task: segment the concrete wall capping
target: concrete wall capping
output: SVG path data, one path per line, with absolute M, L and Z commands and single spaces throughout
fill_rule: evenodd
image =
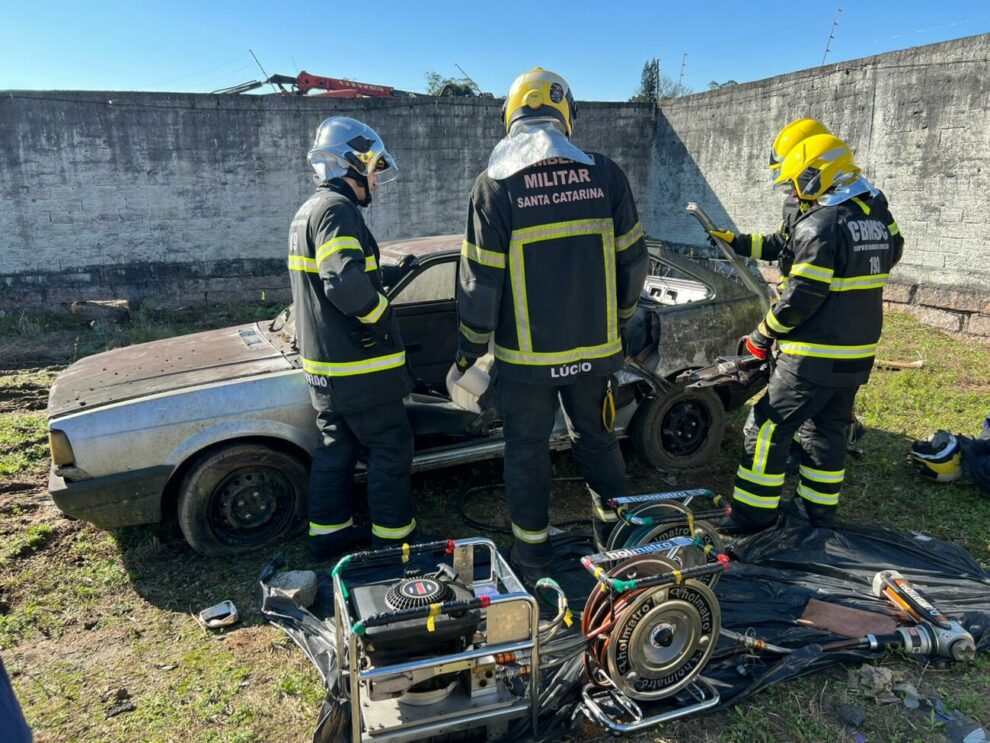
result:
M 462 231 L 468 192 L 500 135 L 499 101 L 479 98 L 341 99 L 95 91 L 0 91 L 0 310 L 58 311 L 76 299 L 135 298 L 148 304 L 207 302 L 288 291 L 283 262 L 288 223 L 313 186 L 305 155 L 318 122 L 335 113 L 364 119 L 379 131 L 401 167 L 400 179 L 384 187 L 365 217 L 379 241 Z M 990 33 L 816 68 L 662 102 L 662 106 L 615 102 L 581 102 L 574 138 L 577 145 L 611 156 L 627 171 L 647 233 L 672 245 L 702 246 L 706 236 L 682 208 L 689 201 L 699 202 L 717 222 L 739 232 L 772 231 L 780 221 L 781 197 L 769 189 L 765 157 L 776 130 L 799 116 L 816 116 L 849 141 L 866 175 L 886 193 L 907 244 L 904 260 L 891 277 L 884 299 L 943 329 L 990 337 L 990 268 L 986 259 L 990 217 L 974 180 L 987 181 L 990 141 Z

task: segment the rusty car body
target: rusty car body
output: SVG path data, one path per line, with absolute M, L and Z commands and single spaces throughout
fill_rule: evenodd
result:
M 178 337 L 105 352 L 75 362 L 58 377 L 50 390 L 48 421 L 53 459 L 48 490 L 63 513 L 109 529 L 177 518 L 188 543 L 204 554 L 226 553 L 270 543 L 280 538 L 305 515 L 306 478 L 310 453 L 317 445 L 317 430 L 294 338 L 291 306 L 272 320 Z M 722 437 L 724 411 L 740 405 L 752 390 L 688 389 L 673 381 L 683 372 L 705 366 L 720 355 L 738 352 L 740 338 L 760 321 L 759 299 L 742 284 L 650 242 L 652 269 L 635 318 L 646 341 L 617 376 L 617 434 L 631 438 L 638 454 L 653 466 L 672 469 L 698 466 L 712 456 Z M 503 447 L 498 412 L 489 408 L 479 415 L 456 407 L 446 396 L 444 380 L 456 348 L 457 319 L 454 299 L 460 235 L 389 242 L 382 245 L 382 265 L 391 301 L 399 319 L 416 388 L 405 402 L 416 437 L 414 472 L 501 456 Z M 563 418 L 559 412 L 550 447 L 569 446 Z

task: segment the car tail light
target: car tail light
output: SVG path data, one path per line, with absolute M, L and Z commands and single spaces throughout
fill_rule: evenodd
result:
M 74 454 L 71 445 L 67 436 L 64 432 L 56 429 L 49 429 L 49 443 L 53 464 L 57 467 L 62 467 L 74 465 Z

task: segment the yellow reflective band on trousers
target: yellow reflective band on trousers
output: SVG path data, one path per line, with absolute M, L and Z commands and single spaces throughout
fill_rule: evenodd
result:
M 324 376 L 335 377 L 352 376 L 361 374 L 377 372 L 399 367 L 405 365 L 405 350 L 397 353 L 353 362 L 324 362 L 306 359 L 301 357 L 303 369 L 306 373 Z
M 810 343 L 806 342 L 778 341 L 779 350 L 788 355 L 835 359 L 853 359 L 868 358 L 875 355 L 877 343 L 855 346 L 840 346 Z
M 387 300 L 380 292 L 378 295 L 379 298 L 378 303 L 367 315 L 357 316 L 357 319 L 361 322 L 367 324 L 372 324 L 378 321 L 384 313 L 388 306 Z
M 521 541 L 531 544 L 539 544 L 547 541 L 549 534 L 549 530 L 545 529 L 537 531 L 532 531 L 523 529 L 514 523 L 512 523 L 512 531 L 514 536 Z
M 772 311 L 768 311 L 765 317 L 766 325 L 775 332 L 785 334 L 794 329 L 794 326 L 787 326 L 779 322 L 779 321 L 773 313 Z
M 777 425 L 770 420 L 766 420 L 761 426 L 758 433 L 754 455 L 752 472 L 760 474 L 765 474 L 766 465 L 772 438 Z
M 360 244 L 356 238 L 352 237 L 336 237 L 319 246 L 316 252 L 316 262 L 318 265 L 331 255 L 344 250 L 351 250 L 359 252 L 364 256 L 364 252 Z
M 737 487 L 733 489 L 733 501 L 737 501 L 753 507 L 767 509 L 776 509 L 779 503 L 780 496 L 759 496 Z
M 811 489 L 802 483 L 798 485 L 797 492 L 801 497 L 816 504 L 828 506 L 837 506 L 839 498 L 839 493 L 827 494 Z
M 331 534 L 349 528 L 353 525 L 353 519 L 349 519 L 341 524 L 327 525 L 320 524 L 313 522 L 309 522 L 309 536 L 321 536 Z
M 621 252 L 629 248 L 645 235 L 645 234 L 640 222 L 637 222 L 631 230 L 623 235 L 615 237 L 615 248 L 616 252 Z
M 618 308 L 618 317 L 621 319 L 626 320 L 632 317 L 635 313 L 638 305 L 635 304 L 628 308 Z
M 761 259 L 763 249 L 764 237 L 762 233 L 757 233 L 752 235 L 751 240 L 751 257 L 755 259 Z
M 742 479 L 761 485 L 772 487 L 783 486 L 785 479 L 785 474 L 768 474 L 760 472 L 759 473 L 740 465 L 737 470 L 736 475 Z
M 508 264 L 514 304 L 518 349 L 507 349 L 496 346 L 496 357 L 513 363 L 539 365 L 565 363 L 587 359 L 605 357 L 622 350 L 618 332 L 618 316 L 615 268 L 616 252 L 612 218 L 558 222 L 515 230 L 511 233 Z M 604 263 L 605 295 L 607 338 L 605 344 L 552 353 L 542 353 L 534 351 L 529 319 L 524 250 L 527 245 L 550 240 L 563 239 L 581 236 L 597 236 L 601 238 Z
M 491 332 L 479 333 L 473 330 L 462 322 L 459 325 L 459 331 L 462 336 L 470 342 L 480 344 L 489 342 L 491 336 Z
M 381 526 L 372 522 L 372 535 L 378 538 L 392 540 L 403 539 L 413 532 L 416 527 L 416 521 L 414 519 L 407 525 L 402 527 L 392 528 Z
M 800 263 L 792 266 L 791 270 L 789 275 L 829 283 L 833 280 L 834 269 L 821 267 L 808 263 Z
M 844 479 L 844 470 L 832 471 L 827 471 L 810 468 L 804 465 L 800 465 L 799 470 L 799 474 L 809 480 L 821 483 L 830 484 L 842 483 Z
M 304 256 L 296 255 L 288 255 L 288 267 L 290 271 L 292 270 L 313 273 L 318 273 L 318 268 L 315 260 Z
M 613 511 L 607 510 L 596 504 L 594 507 L 595 516 L 600 521 L 608 523 L 618 521 L 618 515 Z
M 834 278 L 830 286 L 829 291 L 836 292 L 858 290 L 882 289 L 887 281 L 889 274 L 885 273 L 839 278 Z
M 484 266 L 500 269 L 506 268 L 506 255 L 493 251 L 485 250 L 465 240 L 462 243 L 461 255 L 469 260 Z

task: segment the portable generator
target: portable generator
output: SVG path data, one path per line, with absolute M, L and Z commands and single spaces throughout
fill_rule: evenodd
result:
M 489 539 L 474 538 L 442 541 L 359 553 L 343 558 L 332 571 L 335 609 L 334 628 L 339 653 L 338 681 L 350 700 L 351 741 L 414 741 L 491 740 L 503 735 L 512 721 L 527 717 L 534 731 L 537 717 L 539 652 L 540 627 L 538 606 Z M 364 582 L 352 577 L 359 566 L 392 566 L 402 573 L 394 578 Z M 437 555 L 436 565 L 429 564 L 428 555 Z

